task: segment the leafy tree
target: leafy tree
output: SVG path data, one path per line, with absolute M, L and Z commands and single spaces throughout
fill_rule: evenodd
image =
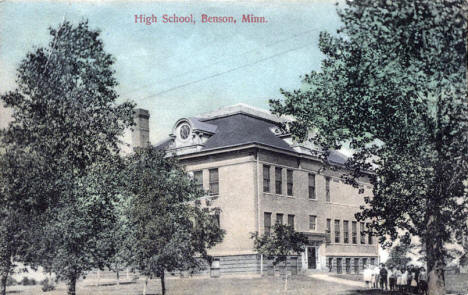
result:
M 321 32 L 319 46 L 325 56 L 320 70 L 305 76 L 302 89 L 291 92 L 283 91 L 284 101 L 271 101 L 273 112 L 283 115 L 292 115 L 297 119 L 288 127 L 299 140 L 310 140 L 327 150 L 340 148 L 346 142 L 355 153 L 346 166 L 353 172 L 344 178 L 350 183 L 356 185 L 355 179 L 372 169 L 373 197 L 357 218 L 372 220 L 371 229 L 381 236 L 381 243 L 395 241 L 400 236 L 417 236 L 426 248 L 429 282 L 429 294 L 444 294 L 444 262 L 448 243 L 456 242 L 467 229 L 466 221 L 468 216 L 466 180 L 468 173 L 468 116 L 466 71 L 467 3 L 461 0 L 440 1 L 415 0 L 346 1 L 346 6 L 338 12 L 343 25 L 336 35 Z
M 402 242 L 398 245 L 394 245 L 390 251 L 388 260 L 386 262 L 387 265 L 401 266 L 405 266 L 412 260 L 409 256 L 409 254 L 413 254 L 412 250 L 416 247 L 410 243 L 406 243 Z
M 221 241 L 224 235 L 224 231 L 220 229 L 214 217 L 218 209 L 202 205 L 200 199 L 205 193 L 197 187 L 195 183 L 179 165 L 174 157 L 167 157 L 165 153 L 152 148 L 138 150 L 128 160 L 127 168 L 125 172 L 127 184 L 125 185 L 130 203 L 128 219 L 128 228 L 132 230 L 127 240 L 131 253 L 129 263 L 136 266 L 140 273 L 148 277 L 159 277 L 161 281 L 162 293 L 165 294 L 165 272 L 194 269 L 203 267 L 203 262 L 200 258 L 211 262 L 211 258 L 206 251 Z
M 29 243 L 30 245 L 32 230 L 31 217 L 36 210 L 40 210 L 38 204 L 33 197 L 35 191 L 31 190 L 30 181 L 25 180 L 37 179 L 43 172 L 37 169 L 38 165 L 37 161 L 29 154 L 22 153 L 19 151 L 8 150 L 0 154 L 0 259 L 1 293 L 2 295 L 6 294 L 7 281 L 17 265 L 15 263 L 20 261 L 25 262 L 31 259 L 31 254 L 28 255 Z
M 43 176 L 26 183 L 35 189 L 37 202 L 41 203 L 41 210 L 34 219 L 37 233 L 34 244 L 36 248 L 33 252 L 40 254 L 36 264 L 42 265 L 48 271 L 56 272 L 58 278 L 66 280 L 69 287 L 68 294 L 75 294 L 76 281 L 83 273 L 95 267 L 103 267 L 112 252 L 108 247 L 102 247 L 102 240 L 109 238 L 107 230 L 115 220 L 112 206 L 117 193 L 115 181 L 109 171 L 119 164 L 119 139 L 124 129 L 132 125 L 133 103 L 116 104 L 117 95 L 114 88 L 117 84 L 112 67 L 114 59 L 106 53 L 98 31 L 90 30 L 87 21 L 74 25 L 66 21 L 56 29 L 50 28 L 51 40 L 48 47 L 38 49 L 28 53 L 17 69 L 17 89 L 0 96 L 6 107 L 13 109 L 13 120 L 3 134 L 3 143 L 11 149 L 27 151 L 34 154 L 38 162 L 42 163 Z
M 296 232 L 292 226 L 276 223 L 273 227 L 273 232 L 270 234 L 266 233 L 261 236 L 259 236 L 258 232 L 252 234 L 251 237 L 254 241 L 254 249 L 260 254 L 265 255 L 267 259 L 272 259 L 274 266 L 284 261 L 285 282 L 284 289 L 287 290 L 287 266 L 288 256 L 295 254 L 298 254 L 304 251 L 305 247 L 308 242 L 307 236 L 300 232 Z

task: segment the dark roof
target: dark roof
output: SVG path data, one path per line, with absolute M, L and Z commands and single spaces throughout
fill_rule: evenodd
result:
M 330 151 L 329 155 L 327 160 L 332 164 L 337 164 L 344 165 L 348 159 L 348 157 L 342 153 L 338 151 Z
M 154 145 L 154 148 L 158 150 L 162 150 L 167 149 L 172 141 L 172 140 L 170 137 L 160 141 Z
M 198 130 L 206 131 L 211 133 L 215 133 L 217 128 L 215 125 L 209 124 L 201 121 L 197 118 L 190 117 L 189 120 L 192 124 L 193 129 Z
M 217 126 L 216 133 L 207 140 L 202 150 L 207 150 L 231 146 L 253 143 L 263 144 L 269 146 L 293 152 L 295 151 L 283 140 L 277 137 L 269 128 L 276 126 L 273 123 L 257 118 L 243 114 L 236 114 L 234 115 L 214 119 L 204 120 L 204 122 Z
M 277 126 L 274 122 L 242 113 L 209 119 L 193 118 L 189 118 L 193 125 L 194 129 L 204 130 L 213 133 L 205 143 L 201 151 L 205 151 L 215 149 L 248 144 L 260 144 L 294 153 L 297 153 L 287 142 L 280 138 L 271 131 L 271 128 Z M 330 164 L 344 165 L 349 157 L 338 151 L 330 151 L 328 158 Z M 168 149 L 172 140 L 170 137 L 155 144 L 155 148 L 160 149 Z

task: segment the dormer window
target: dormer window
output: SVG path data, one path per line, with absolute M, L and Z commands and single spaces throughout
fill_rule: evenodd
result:
M 179 132 L 180 138 L 184 140 L 188 138 L 190 134 L 191 130 L 190 131 L 190 126 L 187 124 L 185 124 L 181 126 Z

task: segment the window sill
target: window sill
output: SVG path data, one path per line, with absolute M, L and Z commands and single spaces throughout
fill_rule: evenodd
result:
M 273 193 L 263 192 L 264 195 L 268 195 L 273 197 L 284 198 L 295 198 L 293 199 L 297 198 L 295 196 L 291 196 L 280 194 Z

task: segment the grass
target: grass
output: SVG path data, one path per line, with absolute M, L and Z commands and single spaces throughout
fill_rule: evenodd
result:
M 284 281 L 277 277 L 260 277 L 256 275 L 248 276 L 229 276 L 225 275 L 219 278 L 196 277 L 188 278 L 170 278 L 166 279 L 167 295 L 178 295 L 193 294 L 216 295 L 225 294 L 230 295 L 251 294 L 255 295 L 272 294 L 327 295 L 367 295 L 388 294 L 397 295 L 398 293 L 384 292 L 373 290 L 361 290 L 357 288 L 319 280 L 303 276 L 294 276 L 288 280 L 288 292 L 283 292 Z M 117 285 L 115 279 L 110 277 L 101 279 L 98 287 L 96 279 L 90 278 L 79 281 L 77 285 L 77 295 L 136 295 L 142 294 L 144 283 L 143 278 L 133 282 L 124 280 L 121 285 Z M 40 285 L 32 286 L 11 286 L 7 288 L 8 294 L 19 294 L 23 295 L 42 294 L 53 295 L 66 294 L 66 285 L 62 283 L 57 285 L 57 289 L 51 292 L 43 293 Z M 468 274 L 446 275 L 447 292 L 453 294 L 468 294 Z M 161 294 L 160 284 L 158 279 L 149 280 L 147 288 L 147 295 Z M 362 280 L 360 275 L 348 274 L 335 275 L 336 277 L 358 281 Z
M 446 275 L 446 289 L 448 293 L 457 294 L 468 294 L 468 274 L 449 274 L 451 275 Z
M 225 276 L 220 278 L 186 278 L 168 279 L 166 282 L 168 295 L 202 294 L 207 295 L 218 295 L 223 294 L 232 295 L 251 294 L 255 295 L 272 294 L 287 294 L 312 295 L 310 294 L 324 295 L 349 294 L 355 288 L 322 281 L 302 276 L 296 276 L 288 280 L 288 292 L 283 291 L 284 282 L 281 278 L 273 277 L 229 277 Z M 131 295 L 142 294 L 144 281 L 141 279 L 133 283 L 122 284 L 118 286 L 113 283 L 101 281 L 104 285 L 98 287 L 87 280 L 78 282 L 77 291 L 77 295 Z M 63 284 L 59 284 L 56 290 L 46 293 L 42 293 L 40 286 L 13 286 L 8 289 L 8 294 L 19 294 L 23 295 L 42 294 L 55 295 L 62 294 L 66 294 L 66 286 Z M 160 284 L 158 279 L 154 279 L 149 282 L 147 290 L 147 295 L 152 295 L 161 294 Z

